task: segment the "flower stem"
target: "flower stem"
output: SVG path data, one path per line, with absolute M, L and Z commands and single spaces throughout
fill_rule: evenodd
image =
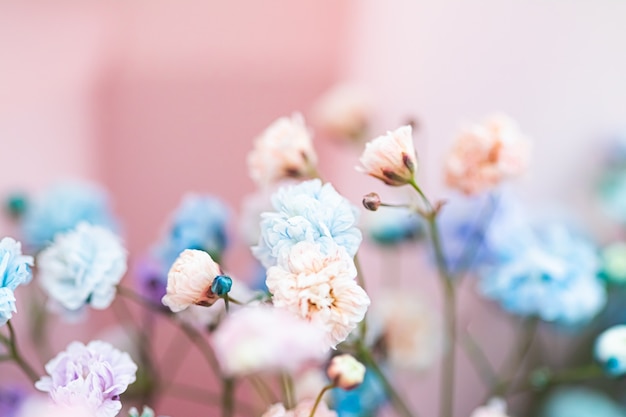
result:
M 10 357 L 29 378 L 33 383 L 37 382 L 39 380 L 39 376 L 23 357 L 20 353 L 17 344 L 16 334 L 13 326 L 10 320 L 6 322 L 9 330 L 8 346 Z
M 328 390 L 333 388 L 335 386 L 332 384 L 326 386 L 321 390 L 316 399 L 313 407 L 309 416 L 310 417 L 314 417 L 316 411 L 324 395 Z
M 296 404 L 295 403 L 294 389 L 293 380 L 287 372 L 283 372 L 281 375 L 281 383 L 283 391 L 283 395 L 285 403 L 286 408 L 289 409 L 294 408 Z
M 223 386 L 222 403 L 222 417 L 232 417 L 234 413 L 234 396 L 235 380 L 232 378 L 223 378 L 222 381 Z

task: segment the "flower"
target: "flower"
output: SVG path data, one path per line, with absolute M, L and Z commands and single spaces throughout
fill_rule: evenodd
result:
M 212 285 L 215 278 L 222 273 L 219 265 L 215 263 L 209 254 L 203 251 L 188 249 L 182 252 L 171 268 L 168 274 L 167 293 L 162 299 L 162 303 L 167 306 L 174 312 L 178 312 L 183 310 L 194 304 L 205 306 L 209 306 L 216 302 L 220 297 L 212 291 Z
M 446 180 L 449 185 L 467 194 L 476 194 L 487 190 L 497 185 L 502 181 L 521 174 L 527 167 L 530 154 L 530 142 L 519 130 L 517 125 L 511 118 L 501 115 L 491 117 L 481 124 L 475 125 L 461 132 L 447 158 L 445 165 Z
M 312 135 L 304 123 L 304 118 L 296 112 L 291 118 L 285 117 L 280 118 L 271 124 L 260 136 L 255 139 L 254 149 L 249 153 L 247 161 L 251 178 L 259 185 L 266 186 L 285 178 L 300 178 L 309 177 L 316 170 L 317 157 L 312 145 Z
M 374 214 L 371 214 L 365 217 L 365 228 L 370 238 L 376 243 L 383 246 L 393 246 L 405 242 L 416 241 L 424 235 L 424 225 L 420 217 L 415 213 L 396 209 L 392 210 L 382 210 Z
M 354 389 L 348 391 L 341 389 L 335 389 L 331 390 L 333 401 L 333 406 L 339 417 L 351 417 L 374 416 L 381 407 L 387 403 L 388 399 L 384 386 L 380 380 L 370 368 L 366 368 L 365 376 L 362 383 Z
M 601 254 L 603 276 L 610 282 L 618 284 L 622 284 L 626 283 L 626 243 L 620 242 L 616 242 L 604 248 Z
M 289 251 L 292 246 L 301 241 L 306 241 L 319 243 L 324 248 L 338 245 L 344 247 L 350 256 L 355 256 L 362 239 L 361 233 L 356 226 L 358 211 L 328 183 L 323 185 L 319 178 L 291 186 L 282 187 L 273 195 L 272 200 L 275 212 L 263 213 L 261 223 L 261 235 L 258 245 L 252 248 L 253 253 L 266 268 L 275 265 L 282 251 Z
M 139 294 L 150 300 L 155 304 L 160 304 L 163 297 L 166 293 L 167 279 L 167 271 L 163 271 L 162 263 L 148 255 L 144 255 L 137 260 L 133 268 L 134 285 Z
M 520 243 L 516 250 L 509 253 L 507 258 L 501 258 L 499 262 L 484 268 L 481 272 L 480 288 L 483 295 L 500 303 L 503 308 L 512 313 L 524 316 L 535 315 L 546 321 L 569 325 L 579 324 L 589 320 L 603 308 L 606 302 L 606 289 L 597 276 L 599 266 L 595 249 L 588 241 L 573 233 L 558 223 L 543 225 L 541 230 L 534 233 L 534 238 Z
M 328 348 L 325 342 L 325 336 L 318 328 L 286 311 L 269 307 L 261 306 L 257 307 L 246 307 L 227 315 L 223 321 L 214 332 L 211 342 L 222 371 L 225 376 L 239 376 L 264 371 L 296 371 L 308 363 L 321 361 L 327 353 Z
M 344 354 L 333 357 L 327 369 L 327 375 L 334 385 L 345 390 L 350 390 L 355 388 L 360 385 L 363 381 L 366 369 L 365 366 L 358 361 L 352 356 L 348 354 Z
M 0 387 L 0 416 L 7 417 L 15 417 L 26 398 L 26 392 L 21 389 L 17 387 Z
M 52 242 L 56 234 L 66 232 L 73 229 L 81 222 L 85 222 L 95 225 L 104 226 L 111 229 L 115 228 L 116 222 L 112 214 L 108 196 L 105 190 L 94 184 L 78 181 L 68 181 L 55 184 L 34 200 L 27 209 L 21 225 L 24 235 L 25 243 L 35 250 L 39 250 Z
M 115 288 L 122 278 L 127 268 L 127 252 L 116 235 L 103 227 L 80 222 L 77 227 L 70 231 L 56 236 L 52 244 L 42 251 L 37 258 L 39 281 L 46 294 L 66 309 L 75 311 L 87 304 L 96 309 L 105 309 L 110 305 L 114 298 L 116 292 Z
M 626 374 L 626 325 L 616 325 L 606 330 L 599 335 L 595 342 L 594 353 L 596 359 L 601 363 L 604 368 L 606 373 L 612 376 L 620 376 Z
M 381 200 L 380 196 L 376 193 L 372 192 L 373 193 L 369 193 L 363 197 L 362 203 L 365 208 L 370 211 L 377 211 L 381 204 Z
M 313 109 L 312 116 L 315 125 L 334 139 L 353 141 L 360 139 L 365 133 L 372 117 L 372 104 L 366 93 L 355 85 L 341 84 L 334 87 L 324 94 L 315 104 Z
M 613 168 L 603 173 L 599 183 L 598 190 L 600 201 L 605 212 L 613 219 L 623 224 L 626 223 L 626 170 L 623 168 Z
M 314 400 L 304 400 L 296 405 L 296 407 L 292 410 L 286 410 L 283 404 L 274 404 L 260 417 L 309 417 L 314 406 Z M 335 411 L 329 410 L 324 402 L 320 402 L 315 411 L 315 417 L 337 417 L 337 413 Z
M 77 342 L 72 342 L 65 351 L 59 354 L 46 364 L 45 368 L 49 376 L 42 377 L 34 386 L 41 391 L 48 392 L 50 397 L 55 404 L 65 406 L 80 406 L 85 407 L 95 414 L 95 417 L 116 417 L 122 406 L 119 397 L 135 379 L 137 367 L 128 354 L 121 352 L 109 344 L 101 341 L 92 341 L 87 345 Z
M 360 160 L 363 167 L 357 167 L 358 170 L 376 178 L 391 186 L 399 186 L 408 184 L 414 181 L 414 175 L 417 168 L 417 156 L 413 145 L 412 130 L 411 126 L 407 125 L 399 128 L 382 136 L 378 137 L 367 143 Z
M 43 399 L 38 396 L 31 396 L 23 401 L 22 406 L 18 409 L 17 417 L 100 417 L 85 406 L 77 405 L 67 406 L 69 405 L 54 404 L 49 398 Z
M 499 398 L 493 398 L 489 400 L 486 406 L 479 407 L 473 411 L 470 417 L 507 417 L 506 410 L 506 403 L 503 399 Z
M 268 269 L 266 284 L 272 295 L 273 304 L 277 307 L 283 308 L 323 329 L 327 336 L 327 343 L 333 347 L 346 339 L 349 334 L 365 316 L 370 300 L 366 293 L 355 281 L 357 272 L 352 259 L 342 247 L 335 245 L 333 249 L 328 248 L 325 254 L 320 244 L 309 242 L 299 242 L 288 252 L 283 253 L 277 265 Z
M 623 406 L 615 401 L 608 395 L 599 391 L 580 386 L 568 387 L 551 390 L 551 395 L 544 403 L 538 417 L 587 417 L 591 416 L 598 417 L 624 417 Z
M 14 291 L 20 285 L 29 283 L 32 278 L 32 273 L 30 268 L 33 264 L 32 256 L 22 255 L 21 244 L 15 240 L 9 237 L 5 237 L 0 242 L 0 326 L 5 324 L 12 316 L 12 314 L 17 312 L 15 301 Z

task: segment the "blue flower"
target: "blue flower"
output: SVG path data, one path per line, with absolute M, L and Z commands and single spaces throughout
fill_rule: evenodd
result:
M 382 210 L 371 214 L 372 221 L 368 224 L 367 229 L 369 236 L 377 243 L 384 246 L 391 246 L 399 244 L 403 242 L 413 241 L 418 239 L 424 234 L 424 225 L 420 218 L 416 213 L 404 212 L 393 210 Z
M 383 384 L 373 371 L 367 367 L 363 382 L 357 387 L 348 391 L 342 389 L 336 388 L 331 391 L 333 400 L 333 407 L 339 417 L 366 417 L 375 416 L 378 409 L 387 403 L 388 399 Z
M 607 329 L 598 336 L 594 345 L 594 355 L 597 361 L 601 364 L 608 375 L 615 376 L 621 376 L 626 374 L 626 325 L 617 325 Z
M 481 271 L 480 290 L 486 297 L 498 301 L 505 310 L 523 316 L 537 316 L 546 321 L 569 325 L 584 323 L 597 314 L 605 305 L 607 296 L 605 287 L 598 278 L 599 262 L 595 247 L 585 239 L 572 233 L 561 224 L 547 224 L 534 233 L 534 239 L 520 241 L 516 249 L 511 251 Z
M 53 186 L 32 202 L 27 209 L 23 219 L 22 226 L 25 242 L 28 246 L 37 251 L 49 244 L 57 233 L 64 232 L 72 229 L 82 221 L 95 225 L 102 225 L 113 229 L 117 226 L 110 209 L 108 197 L 104 190 L 93 184 L 81 182 L 63 182 Z
M 324 185 L 318 178 L 295 185 L 280 188 L 272 198 L 272 203 L 276 212 L 263 213 L 261 223 L 261 235 L 258 246 L 252 248 L 253 253 L 266 268 L 275 265 L 279 254 L 284 250 L 288 250 L 297 243 L 303 241 L 315 242 L 321 245 L 323 251 L 335 244 L 344 247 L 350 256 L 355 256 L 362 239 L 361 233 L 356 226 L 357 216 L 357 209 L 343 197 L 328 183 Z
M 554 391 L 542 408 L 538 417 L 625 417 L 626 413 L 622 408 L 607 395 L 598 391 L 589 388 L 581 387 L 573 388 L 561 388 Z
M 612 169 L 604 173 L 599 185 L 599 194 L 600 200 L 603 205 L 606 212 L 614 219 L 622 223 L 626 223 L 626 169 L 620 168 L 622 169 Z
M 32 278 L 32 273 L 30 268 L 33 264 L 33 258 L 30 256 L 22 255 L 20 243 L 9 237 L 5 237 L 0 242 L 0 325 L 4 325 L 12 317 L 12 313 L 17 312 L 15 302 L 14 290 L 20 285 L 27 284 Z

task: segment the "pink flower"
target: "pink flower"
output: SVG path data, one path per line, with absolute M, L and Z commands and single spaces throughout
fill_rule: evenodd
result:
M 497 185 L 502 181 L 521 174 L 527 167 L 530 154 L 530 142 L 519 130 L 515 122 L 506 116 L 500 115 L 490 118 L 482 124 L 476 125 L 462 131 L 447 158 L 445 165 L 446 180 L 449 185 L 469 195 L 485 191 Z
M 509 417 L 506 413 L 506 405 L 505 401 L 500 398 L 492 398 L 486 406 L 479 407 L 473 411 L 470 417 Z
M 358 170 L 383 181 L 388 185 L 395 186 L 399 186 L 407 184 L 413 181 L 415 171 L 417 167 L 417 156 L 413 145 L 412 130 L 411 126 L 407 125 L 399 128 L 382 136 L 376 138 L 366 144 L 366 148 L 361 157 L 360 161 L 363 167 L 357 167 Z
M 286 311 L 270 307 L 247 307 L 228 315 L 213 334 L 212 345 L 224 376 L 236 376 L 250 374 L 263 371 L 275 371 L 284 370 L 292 372 L 298 370 L 307 364 L 321 362 L 328 351 L 324 335 L 318 328 Z
M 277 307 L 286 309 L 299 316 L 306 319 L 325 331 L 328 344 L 333 347 L 346 339 L 349 334 L 365 316 L 370 300 L 366 293 L 355 281 L 356 271 L 353 261 L 344 248 L 336 245 L 328 245 L 328 254 L 322 252 L 320 245 L 310 242 L 304 241 L 298 243 L 279 257 L 277 265 L 268 269 L 266 284 L 273 296 L 273 303 Z
M 303 178 L 310 177 L 315 170 L 317 157 L 312 145 L 312 136 L 300 114 L 294 114 L 291 118 L 283 117 L 275 121 L 255 140 L 254 149 L 248 154 L 248 165 L 251 178 L 258 184 L 264 186 L 270 185 L 283 178 Z
M 166 295 L 162 299 L 162 303 L 170 308 L 171 311 L 178 312 L 183 310 L 194 304 L 205 306 L 209 306 L 219 299 L 219 296 L 213 293 L 211 286 L 216 276 L 222 274 L 219 265 L 213 261 L 210 255 L 204 251 L 187 249 L 181 253 L 172 266 L 168 274 L 167 291 Z
M 292 410 L 286 410 L 283 404 L 273 404 L 261 417 L 309 417 L 314 405 L 314 400 L 306 400 L 301 402 Z M 315 417 L 337 417 L 337 413 L 329 409 L 323 401 L 317 406 L 315 413 Z
M 327 369 L 327 374 L 330 380 L 333 381 L 334 385 L 345 390 L 350 390 L 355 388 L 363 382 L 366 370 L 365 366 L 358 361 L 352 356 L 348 354 L 344 354 L 333 357 Z
M 355 141 L 361 138 L 366 132 L 372 116 L 372 105 L 370 100 L 364 92 L 364 91 L 353 85 L 344 84 L 336 86 L 323 95 L 315 105 L 313 111 L 313 118 L 315 125 L 335 139 Z

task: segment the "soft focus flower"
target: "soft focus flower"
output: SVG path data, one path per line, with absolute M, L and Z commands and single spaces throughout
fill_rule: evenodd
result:
M 22 255 L 21 244 L 10 237 L 5 237 L 0 242 L 0 326 L 5 324 L 12 316 L 12 314 L 17 312 L 15 301 L 14 291 L 20 285 L 29 283 L 32 278 L 32 273 L 30 268 L 33 264 L 33 258 L 30 256 Z
M 333 347 L 346 339 L 349 334 L 365 316 L 370 300 L 366 293 L 355 281 L 357 272 L 352 259 L 342 247 L 338 246 L 323 252 L 319 244 L 308 242 L 299 242 L 287 253 L 283 253 L 276 266 L 269 268 L 267 272 L 267 287 L 272 294 L 273 303 L 277 307 L 286 309 L 302 318 L 306 319 L 323 330 L 327 335 L 327 343 Z
M 381 407 L 387 403 L 388 399 L 384 386 L 380 380 L 372 370 L 368 368 L 365 373 L 364 380 L 359 386 L 352 390 L 332 389 L 333 407 L 336 411 L 339 417 L 351 417 L 374 416 Z
M 412 130 L 411 126 L 407 125 L 399 128 L 382 136 L 378 137 L 367 143 L 360 160 L 363 167 L 357 167 L 358 170 L 383 181 L 386 185 L 397 186 L 405 185 L 414 181 L 414 175 L 417 168 L 417 158 L 413 143 Z
M 114 299 L 116 286 L 120 281 L 127 269 L 127 253 L 117 236 L 105 228 L 81 222 L 76 228 L 70 231 L 56 236 L 53 243 L 41 252 L 37 257 L 38 275 L 40 284 L 50 298 L 68 310 L 77 310 L 87 304 L 96 309 L 106 309 Z
M 598 189 L 599 197 L 605 212 L 614 219 L 622 223 L 626 223 L 626 169 L 621 168 L 617 169 L 610 169 L 602 175 Z
M 271 198 L 275 212 L 263 213 L 261 224 L 262 231 L 258 246 L 252 248 L 253 253 L 266 268 L 275 265 L 279 256 L 282 251 L 289 251 L 292 246 L 301 241 L 315 242 L 320 244 L 324 250 L 338 245 L 344 247 L 350 256 L 355 256 L 362 239 L 361 233 L 356 226 L 357 218 L 357 210 L 328 183 L 323 185 L 319 179 L 315 179 L 292 186 L 283 187 Z
M 310 417 L 315 401 L 311 400 L 306 400 L 297 404 L 295 408 L 291 410 L 286 410 L 283 404 L 273 404 L 261 417 Z M 315 413 L 315 417 L 337 417 L 337 412 L 330 410 L 322 400 L 317 407 Z
M 31 396 L 25 400 L 23 404 L 20 408 L 17 417 L 99 417 L 101 416 L 87 406 L 79 405 L 72 405 L 56 404 L 48 398 L 41 398 L 38 396 Z
M 26 392 L 18 387 L 0 387 L 0 416 L 5 417 L 15 417 L 20 408 L 24 402 L 26 398 Z
M 345 390 L 350 390 L 355 388 L 363 382 L 366 369 L 364 365 L 357 360 L 352 355 L 346 354 L 341 354 L 333 357 L 327 369 L 327 375 L 334 385 Z
M 365 134 L 370 123 L 373 111 L 371 100 L 363 90 L 353 85 L 343 84 L 334 87 L 323 95 L 314 106 L 312 116 L 315 126 L 319 128 L 334 139 L 354 141 L 359 139 Z
M 394 246 L 406 242 L 415 241 L 422 237 L 424 233 L 424 224 L 421 218 L 415 213 L 399 209 L 391 209 L 387 210 L 382 210 L 364 217 L 364 228 L 371 239 L 376 243 L 383 246 Z
M 144 255 L 138 259 L 134 265 L 133 270 L 134 285 L 138 293 L 144 297 L 150 300 L 155 304 L 160 304 L 163 297 L 166 293 L 167 281 L 167 269 L 165 272 L 162 265 L 163 264 L 149 255 Z
M 49 393 L 50 397 L 55 404 L 66 406 L 82 406 L 93 412 L 96 417 L 115 417 L 121 409 L 120 396 L 135 379 L 137 367 L 128 354 L 122 352 L 114 348 L 110 344 L 100 341 L 92 341 L 86 346 L 79 342 L 72 342 L 66 350 L 47 363 L 45 368 L 49 375 L 41 378 L 35 385 L 37 389 Z
M 498 263 L 484 269 L 481 273 L 480 289 L 485 296 L 499 302 L 504 309 L 512 313 L 524 316 L 537 316 L 546 321 L 570 325 L 578 324 L 589 320 L 603 308 L 606 302 L 606 291 L 602 283 L 597 277 L 599 265 L 595 248 L 586 240 L 574 234 L 559 224 L 547 224 L 535 233 L 535 238 L 521 245 L 506 258 L 500 259 Z
M 436 310 L 427 306 L 419 295 L 407 290 L 378 291 L 368 314 L 368 338 L 381 339 L 386 352 L 386 357 L 390 365 L 399 369 L 407 369 L 415 371 L 422 371 L 431 367 L 443 350 L 444 342 L 444 334 L 440 316 Z
M 247 161 L 251 178 L 259 185 L 266 186 L 285 178 L 305 178 L 310 176 L 316 171 L 317 157 L 312 144 L 312 136 L 301 115 L 296 113 L 291 118 L 285 117 L 280 118 L 271 124 L 260 136 L 255 139 L 254 148 L 249 154 Z
M 219 296 L 213 292 L 211 288 L 214 280 L 221 272 L 220 266 L 214 262 L 210 255 L 204 251 L 188 249 L 182 252 L 171 268 L 168 274 L 167 294 L 162 298 L 162 303 L 170 308 L 174 312 L 178 312 L 183 310 L 194 304 L 205 306 L 209 306 L 219 299 Z
M 229 376 L 239 376 L 264 371 L 276 371 L 280 370 L 295 371 L 307 363 L 321 361 L 328 350 L 324 335 L 318 328 L 286 311 L 269 307 L 247 307 L 226 316 L 226 317 L 213 334 L 212 343 L 217 358 L 224 375 Z
M 445 164 L 446 180 L 449 185 L 467 194 L 476 194 L 487 190 L 497 185 L 502 181 L 521 174 L 527 167 L 530 154 L 530 142 L 520 131 L 514 120 L 502 115 L 491 117 L 481 124 L 475 125 L 463 131 L 459 136 L 450 152 Z
M 610 282 L 618 284 L 622 284 L 626 283 L 626 243 L 618 242 L 605 247 L 602 251 L 601 255 L 603 276 Z
M 506 410 L 506 403 L 503 399 L 499 398 L 491 398 L 487 404 L 487 405 L 479 407 L 473 411 L 470 417 L 507 417 Z
M 614 376 L 620 376 L 626 374 L 626 325 L 616 325 L 606 330 L 598 336 L 595 343 L 594 352 L 595 357 L 602 365 L 608 374 Z
M 34 199 L 28 208 L 23 219 L 22 227 L 26 244 L 35 250 L 39 250 L 52 242 L 56 234 L 68 231 L 75 228 L 80 222 L 86 222 L 95 225 L 99 225 L 109 228 L 114 228 L 116 223 L 111 212 L 109 200 L 106 191 L 94 184 L 77 181 L 69 181 L 56 184 L 48 189 L 41 195 Z
M 584 387 L 569 387 L 565 388 L 559 388 L 552 391 L 550 396 L 543 406 L 537 417 L 624 417 L 625 414 L 622 406 L 611 399 L 611 397 L 598 391 Z

